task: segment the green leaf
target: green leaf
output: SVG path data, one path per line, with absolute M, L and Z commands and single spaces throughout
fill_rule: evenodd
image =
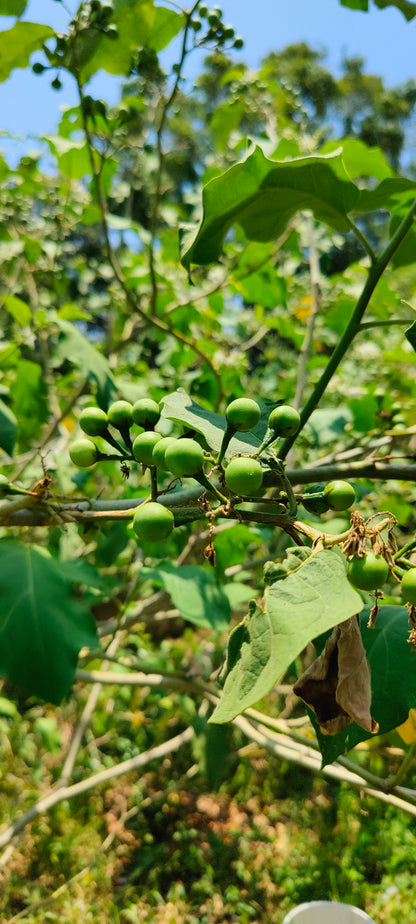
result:
M 26 8 L 28 0 L 0 0 L 0 15 L 13 16 L 20 17 L 24 12 Z
M 175 564 L 166 562 L 155 568 L 143 568 L 142 573 L 144 577 L 149 578 L 161 583 L 169 594 L 175 607 L 180 611 L 182 617 L 193 624 L 220 631 L 229 627 L 230 621 L 230 602 L 213 574 L 206 571 L 196 565 L 183 566 L 179 569 Z
M 161 416 L 176 421 L 193 429 L 204 436 L 207 443 L 214 453 L 219 453 L 226 425 L 225 417 L 208 410 L 197 404 L 181 387 L 180 388 L 163 399 Z M 235 437 L 231 440 L 226 453 L 226 458 L 237 453 L 249 454 L 260 445 L 267 429 L 267 417 L 262 421 L 251 431 L 244 434 L 244 438 Z
M 0 674 L 7 677 L 27 692 L 57 705 L 68 694 L 73 682 L 79 651 L 83 646 L 96 647 L 98 643 L 95 623 L 88 611 L 76 597 L 76 572 L 71 576 L 71 562 L 65 562 L 65 568 L 43 548 L 27 545 L 11 539 L 1 539 L 0 544 L 0 593 L 2 604 L 0 619 Z
M 91 163 L 89 157 L 88 148 L 85 141 L 76 141 L 72 139 L 66 139 L 59 136 L 49 136 L 43 136 L 47 142 L 52 153 L 55 155 L 59 169 L 63 174 L 71 179 L 77 179 L 91 172 Z
M 12 317 L 22 326 L 27 326 L 30 324 L 32 317 L 32 312 L 29 306 L 19 298 L 12 295 L 4 296 L 2 301 L 5 308 Z
M 31 54 L 38 49 L 50 38 L 56 34 L 49 25 L 27 22 L 17 22 L 11 29 L 0 33 L 0 82 L 6 80 L 15 68 L 25 68 L 28 64 Z
M 374 0 L 375 5 L 380 9 L 384 9 L 391 6 L 396 7 L 403 15 L 407 21 L 411 21 L 416 15 L 416 4 L 407 0 Z M 360 10 L 368 13 L 369 5 L 369 0 L 340 0 L 341 5 L 353 10 Z
M 362 141 L 358 139 L 346 138 L 345 139 L 330 141 L 324 144 L 320 151 L 321 154 L 333 152 L 342 147 L 342 156 L 345 167 L 351 179 L 355 179 L 364 176 L 372 176 L 381 181 L 394 175 L 393 171 L 384 154 L 379 147 L 369 147 Z
M 229 721 L 267 694 L 306 645 L 321 631 L 320 627 L 325 625 L 327 630 L 360 611 L 363 605 L 361 598 L 348 581 L 346 574 L 347 561 L 338 548 L 310 554 L 309 549 L 291 549 L 287 562 L 270 565 L 266 577 L 271 581 L 266 588 L 262 609 L 254 604 L 245 620 L 232 631 L 229 641 L 225 682 L 222 697 L 212 716 L 212 721 L 220 723 Z
M 74 365 L 78 368 L 87 379 L 95 382 L 97 389 L 97 399 L 100 406 L 107 407 L 116 391 L 116 385 L 108 361 L 77 329 L 73 324 L 62 318 L 57 318 L 57 322 L 62 333 L 56 353 L 57 358 L 61 361 L 69 358 Z
M 405 331 L 405 335 L 407 339 L 411 345 L 414 351 L 416 352 L 416 321 Z
M 416 196 L 416 182 L 403 177 L 393 177 L 383 180 L 375 189 L 369 190 L 361 190 L 359 200 L 356 211 L 363 213 L 370 212 L 375 210 L 384 209 L 393 214 L 397 213 L 403 216 L 410 207 Z
M 0 448 L 10 455 L 12 455 L 16 438 L 17 428 L 17 420 L 14 414 L 4 402 L 0 398 Z
M 379 734 L 384 734 L 402 724 L 408 716 L 409 709 L 416 707 L 416 685 L 415 654 L 408 642 L 408 611 L 405 607 L 384 605 L 380 609 L 374 629 L 369 629 L 367 625 L 371 607 L 367 606 L 362 610 L 360 617 L 362 638 L 370 666 L 372 694 L 371 714 L 379 724 Z M 334 736 L 323 735 L 317 730 L 318 743 L 323 757 L 323 765 L 331 763 L 340 755 L 350 750 L 360 742 L 374 736 L 359 727 L 355 722 Z M 323 648 L 326 639 L 320 639 L 316 645 L 318 652 Z
M 416 4 L 413 2 L 409 2 L 409 0 L 374 0 L 376 6 L 380 9 L 384 9 L 388 7 L 393 6 L 397 8 L 403 15 L 407 21 L 411 21 L 416 15 Z
M 150 48 L 157 52 L 163 50 L 181 30 L 184 25 L 185 21 L 184 15 L 173 10 L 160 6 L 155 9 L 155 17 L 146 40 L 146 45 Z
M 255 146 L 241 163 L 234 165 L 224 173 L 208 182 L 203 190 L 203 216 L 198 227 L 193 227 L 182 236 L 181 247 L 183 265 L 189 267 L 191 263 L 204 264 L 218 260 L 227 231 L 235 224 L 240 224 L 248 240 L 263 241 L 275 239 L 284 231 L 293 215 L 300 210 L 310 209 L 318 219 L 336 230 L 345 232 L 349 230 L 348 215 L 356 206 L 359 196 L 359 191 L 346 172 L 342 159 L 342 151 L 321 156 L 304 157 L 279 162 L 266 158 L 259 146 Z
M 29 447 L 33 439 L 38 438 L 41 425 L 48 419 L 47 388 L 42 368 L 39 364 L 28 360 L 20 360 L 16 366 L 16 380 L 9 390 L 13 400 L 13 407 L 18 423 L 18 433 L 19 443 L 23 446 Z

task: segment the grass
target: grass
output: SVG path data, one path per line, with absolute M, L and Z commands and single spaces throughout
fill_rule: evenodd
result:
M 416 896 L 412 889 L 416 823 L 395 810 L 357 792 L 257 752 L 240 757 L 232 750 L 226 778 L 214 788 L 195 766 L 193 750 L 188 746 L 161 766 L 152 766 L 142 779 L 129 775 L 75 800 L 60 804 L 25 832 L 0 874 L 0 919 L 7 922 L 17 915 L 27 924 L 49 922 L 94 924 L 148 922 L 154 924 L 246 924 L 281 923 L 287 910 L 301 902 L 317 899 L 333 899 L 363 906 L 378 924 L 415 920 Z M 27 741 L 39 735 L 36 706 L 30 715 L 17 718 L 25 728 L 25 736 L 14 728 L 15 744 L 19 741 L 28 764 L 20 753 L 11 756 L 2 737 L 2 765 L 14 768 L 0 802 L 4 821 L 7 799 L 21 806 L 33 799 L 33 770 L 39 771 L 39 759 Z M 46 761 L 51 781 L 58 756 L 49 754 Z M 167 723 L 164 708 L 159 710 L 160 733 Z M 53 901 L 34 907 L 61 888 Z M 244 742 L 236 736 L 234 749 Z M 63 709 L 62 726 L 68 721 Z

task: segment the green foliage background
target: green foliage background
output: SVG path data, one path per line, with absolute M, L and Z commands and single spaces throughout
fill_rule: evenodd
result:
M 158 482 L 178 526 L 167 541 L 144 546 L 131 531 L 132 511 L 150 493 L 150 474 L 133 465 L 127 481 L 115 460 L 77 472 L 67 455 L 83 407 L 149 396 L 162 404 L 161 433 L 191 432 L 216 454 L 225 430 L 224 408 L 231 399 L 250 394 L 263 409 L 259 428 L 232 440 L 227 454 L 254 451 L 264 436 L 269 411 L 280 402 L 298 406 L 303 425 L 295 444 L 281 444 L 288 480 L 299 494 L 307 484 L 345 477 L 353 481 L 364 517 L 387 510 L 397 519 L 396 542 L 413 553 L 415 485 L 415 203 L 416 173 L 409 154 L 416 84 L 388 88 L 357 59 L 345 60 L 339 79 L 327 70 L 321 54 L 303 44 L 270 53 L 252 73 L 220 18 L 198 17 L 198 3 L 183 12 L 148 0 L 114 0 L 103 20 L 103 6 L 85 3 L 73 8 L 65 35 L 21 19 L 27 4 L 0 2 L 0 15 L 15 15 L 14 27 L 0 34 L 1 81 L 15 68 L 41 65 L 32 80 L 53 80 L 66 71 L 78 86 L 79 106 L 63 109 L 55 134 L 39 139 L 39 153 L 24 155 L 16 166 L 0 157 L 0 322 L 0 446 L 2 471 L 17 489 L 0 500 L 0 672 L 4 680 L 0 705 L 0 747 L 4 777 L 0 837 L 39 798 L 42 807 L 3 872 L 2 913 L 34 922 L 44 920 L 41 902 L 62 885 L 50 906 L 50 920 L 181 921 L 280 921 L 294 903 L 327 896 L 365 906 L 380 922 L 410 919 L 416 910 L 409 885 L 415 821 L 365 794 L 365 805 L 344 781 L 340 789 L 298 767 L 300 757 L 277 749 L 302 736 L 302 748 L 320 749 L 326 766 L 347 752 L 369 785 L 388 776 L 398 785 L 413 770 L 412 753 L 394 731 L 416 704 L 405 610 L 398 583 L 390 582 L 377 630 L 365 630 L 368 599 L 351 590 L 338 548 L 308 556 L 314 534 L 348 530 L 348 514 L 316 518 L 298 506 L 306 530 L 303 565 L 268 581 L 263 605 L 264 563 L 281 561 L 295 540 L 265 504 L 240 504 L 237 515 L 216 518 L 214 567 L 203 554 L 212 537 L 195 481 L 171 486 L 168 473 Z M 310 658 L 312 640 L 359 610 L 382 734 L 373 740 L 355 725 L 333 739 L 318 737 L 290 687 Z M 101 69 L 120 77 L 120 99 L 114 107 L 90 95 L 89 79 Z M 80 784 L 69 800 L 42 803 L 56 787 Z M 396 6 L 409 21 L 416 15 L 413 2 L 376 0 L 376 7 Z M 159 56 L 175 39 L 179 52 L 175 65 L 166 72 Z M 194 85 L 186 78 L 189 54 L 204 56 Z M 149 764 L 139 774 L 123 763 L 149 751 Z M 267 465 L 266 488 L 282 488 L 280 470 Z M 217 679 L 232 628 L 222 701 Z M 175 754 L 158 750 L 177 735 L 185 737 Z M 93 796 L 81 786 L 103 772 Z M 352 9 L 367 9 L 367 0 L 344 1 Z M 46 469 L 53 483 L 42 488 Z

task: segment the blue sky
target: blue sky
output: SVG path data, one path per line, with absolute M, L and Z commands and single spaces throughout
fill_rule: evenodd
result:
M 416 23 L 408 23 L 395 8 L 380 10 L 372 7 L 369 13 L 353 11 L 341 6 L 338 0 L 226 0 L 220 1 L 226 22 L 232 24 L 245 41 L 245 48 L 240 54 L 253 68 L 267 52 L 284 48 L 287 44 L 305 40 L 313 47 L 328 53 L 327 65 L 337 73 L 344 55 L 358 55 L 365 58 L 368 72 L 380 74 L 388 85 L 400 84 L 412 77 L 416 79 Z M 16 70 L 9 80 L 0 85 L 0 130 L 31 137 L 54 131 L 61 107 L 74 104 L 76 100 L 75 89 L 70 78 L 66 78 L 62 92 L 55 92 L 50 87 L 50 76 L 36 77 L 27 71 Z M 67 17 L 57 0 L 30 0 L 24 18 L 63 28 Z M 101 73 L 89 84 L 92 95 L 102 96 L 111 102 L 117 100 L 117 81 Z M 0 29 L 10 28 L 14 21 L 0 16 Z M 22 149 L 22 141 L 13 145 L 16 157 Z M 77 7 L 75 0 L 67 0 L 71 10 Z M 191 69 L 197 69 L 196 54 Z

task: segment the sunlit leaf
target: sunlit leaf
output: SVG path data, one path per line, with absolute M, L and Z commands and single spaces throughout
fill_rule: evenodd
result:
M 0 82 L 6 80 L 14 68 L 24 68 L 28 65 L 31 54 L 42 46 L 46 40 L 55 34 L 53 29 L 49 25 L 27 22 L 17 22 L 11 29 L 0 33 Z
M 198 227 L 189 229 L 183 234 L 181 243 L 182 261 L 185 266 L 210 263 L 218 259 L 228 230 L 235 224 L 240 224 L 248 240 L 265 241 L 277 238 L 286 228 L 291 218 L 300 210 L 310 209 L 317 218 L 336 230 L 345 231 L 349 230 L 348 215 L 358 203 L 359 191 L 348 175 L 343 164 L 341 151 L 321 156 L 304 157 L 278 162 L 265 157 L 260 147 L 255 146 L 242 161 L 206 184 L 203 190 L 203 216 Z
M 271 566 L 269 579 L 274 578 L 267 586 L 262 607 L 253 604 L 248 616 L 232 631 L 229 641 L 225 681 L 221 700 L 213 714 L 212 721 L 221 723 L 229 721 L 267 694 L 307 644 L 320 632 L 324 624 L 328 630 L 361 610 L 363 605 L 360 597 L 348 581 L 346 574 L 346 559 L 338 549 L 321 551 L 312 555 L 305 549 L 294 549 L 286 563 Z
M 142 569 L 143 576 L 161 583 L 169 594 L 174 605 L 179 611 L 184 619 L 196 625 L 202 626 L 220 631 L 229 627 L 230 617 L 230 606 L 228 598 L 213 574 L 196 565 L 187 565 L 179 568 L 173 563 L 165 562 L 154 568 L 146 568 Z

